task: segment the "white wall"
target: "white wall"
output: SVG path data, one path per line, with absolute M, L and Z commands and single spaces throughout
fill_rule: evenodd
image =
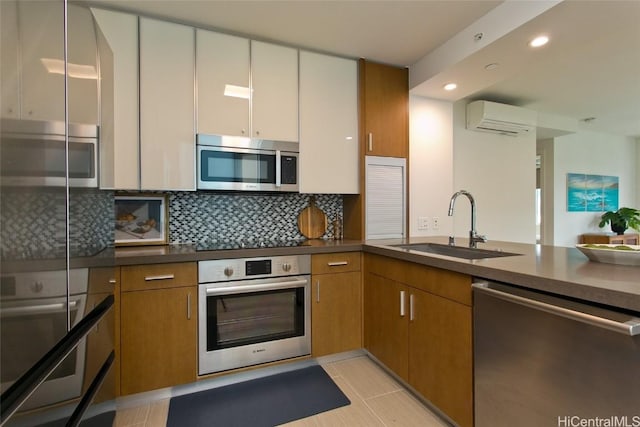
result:
M 472 193 L 476 201 L 477 211 L 477 232 L 486 235 L 489 241 L 496 240 L 535 243 L 536 239 L 535 209 L 536 165 L 536 147 L 535 134 L 516 137 L 466 130 L 465 126 L 466 100 L 454 103 L 453 118 L 453 158 L 454 172 L 453 176 L 454 190 L 465 189 Z M 460 198 L 456 201 L 453 228 L 455 236 L 467 237 L 470 227 L 470 210 L 468 200 Z M 443 234 L 450 234 L 443 227 Z
M 636 198 L 635 207 L 640 210 L 640 171 L 637 169 L 640 169 L 640 136 L 636 140 L 636 164 L 635 168 L 636 172 Z
M 552 244 L 559 246 L 573 246 L 579 242 L 579 235 L 591 232 L 610 232 L 609 226 L 601 229 L 597 226 L 601 213 L 595 212 L 567 212 L 566 179 L 567 173 L 578 173 L 619 176 L 619 207 L 639 207 L 638 187 L 640 185 L 637 168 L 640 163 L 639 145 L 638 141 L 632 138 L 593 132 L 582 131 L 578 133 L 554 138 L 553 144 L 554 220 L 554 239 Z
M 453 157 L 453 137 L 452 120 L 453 106 L 452 102 L 435 100 L 417 96 L 410 96 L 410 141 L 409 186 L 410 192 L 409 223 L 409 236 L 447 235 L 451 232 L 452 222 L 447 213 L 449 200 L 453 192 L 453 175 L 452 171 Z M 428 217 L 428 228 L 424 230 L 418 229 L 418 217 Z M 434 229 L 433 222 L 434 217 L 438 218 L 439 225 L 438 229 Z

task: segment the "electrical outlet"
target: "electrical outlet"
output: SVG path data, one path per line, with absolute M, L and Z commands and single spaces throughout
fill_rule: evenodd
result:
M 418 229 L 421 230 L 428 230 L 429 226 L 429 218 L 427 217 L 422 216 L 418 218 Z
M 439 217 L 433 217 L 433 230 L 438 230 L 439 228 Z

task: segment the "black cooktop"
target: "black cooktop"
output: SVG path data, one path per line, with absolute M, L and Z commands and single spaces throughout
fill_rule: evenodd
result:
M 196 251 L 203 251 L 228 250 L 241 249 L 275 248 L 284 247 L 295 247 L 308 245 L 307 240 L 240 240 L 238 241 L 209 241 L 201 242 L 196 245 Z

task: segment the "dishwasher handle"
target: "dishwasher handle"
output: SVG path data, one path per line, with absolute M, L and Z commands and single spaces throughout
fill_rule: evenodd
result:
M 640 335 L 640 318 L 631 318 L 625 322 L 620 322 L 567 308 L 532 299 L 495 289 L 490 287 L 490 283 L 486 281 L 476 281 L 471 285 L 475 290 L 503 300 L 522 305 L 531 308 L 539 310 L 594 326 L 606 329 L 630 336 Z

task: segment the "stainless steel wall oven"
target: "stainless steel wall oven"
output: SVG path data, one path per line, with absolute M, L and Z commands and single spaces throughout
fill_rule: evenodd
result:
M 199 375 L 310 354 L 311 349 L 310 284 L 310 256 L 303 255 L 203 261 L 199 262 Z

